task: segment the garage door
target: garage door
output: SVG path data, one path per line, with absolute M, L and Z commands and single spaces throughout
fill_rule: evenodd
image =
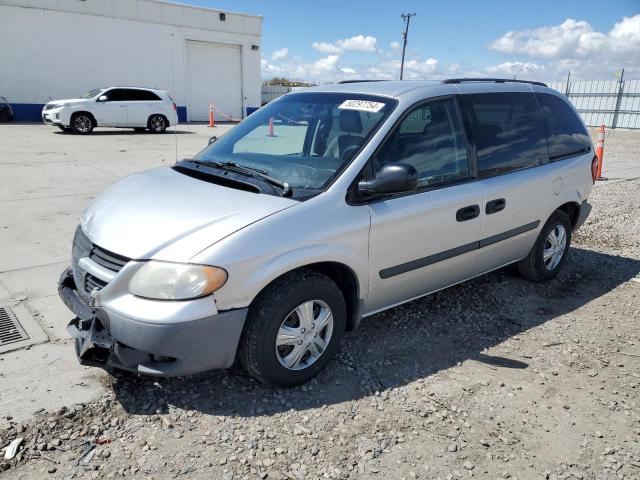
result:
M 241 51 L 240 46 L 218 44 L 205 42 L 187 41 L 187 113 L 189 121 L 207 121 L 209 113 L 209 103 L 213 103 L 221 111 L 234 118 L 242 118 L 241 61 Z M 223 120 L 223 116 L 216 112 L 216 120 Z

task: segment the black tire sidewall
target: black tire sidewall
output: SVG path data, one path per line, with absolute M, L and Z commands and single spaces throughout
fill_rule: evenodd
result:
M 302 384 L 314 377 L 321 371 L 337 352 L 346 326 L 346 308 L 344 299 L 337 285 L 327 277 L 314 273 L 303 279 L 292 277 L 289 282 L 280 282 L 258 299 L 249 311 L 247 322 L 251 322 L 250 328 L 252 337 L 248 339 L 248 353 L 252 360 L 251 365 L 244 366 L 250 372 L 257 370 L 259 380 L 276 387 L 289 387 Z M 330 307 L 333 317 L 333 332 L 327 348 L 316 362 L 303 370 L 290 370 L 281 365 L 276 354 L 276 341 L 277 333 L 284 319 L 299 305 L 311 300 L 322 300 Z
M 535 247 L 535 261 L 536 269 L 541 277 L 546 280 L 555 277 L 562 267 L 568 255 L 572 231 L 571 224 L 568 216 L 562 212 L 555 212 L 546 223 L 541 232 Z M 550 270 L 545 267 L 543 258 L 544 252 L 544 247 L 547 238 L 552 229 L 560 224 L 565 228 L 566 234 L 566 243 L 562 258 L 558 264 L 554 269 Z

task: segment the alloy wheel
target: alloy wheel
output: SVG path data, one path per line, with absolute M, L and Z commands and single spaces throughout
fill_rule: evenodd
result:
M 165 127 L 165 123 L 164 119 L 160 116 L 159 115 L 155 115 L 151 117 L 150 122 L 150 126 L 151 130 L 155 132 L 159 132 L 163 131 Z
M 86 133 L 90 131 L 92 127 L 92 123 L 90 118 L 85 115 L 77 115 L 74 120 L 74 126 L 76 130 L 81 133 Z

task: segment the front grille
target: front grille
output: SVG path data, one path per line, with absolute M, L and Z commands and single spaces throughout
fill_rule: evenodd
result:
M 86 272 L 78 267 L 78 261 L 82 258 L 87 257 L 99 265 L 116 273 L 118 273 L 131 259 L 114 253 L 104 249 L 92 243 L 86 235 L 82 231 L 79 226 L 74 237 L 73 252 L 72 257 L 75 282 L 79 290 L 82 288 L 81 294 L 87 302 L 92 290 L 99 290 L 106 286 L 106 282 Z
M 114 272 L 118 272 L 129 262 L 128 258 L 116 254 L 103 249 L 96 245 L 92 245 L 92 249 L 88 257 L 96 263 Z
M 89 293 L 94 290 L 100 290 L 108 283 L 104 281 L 88 273 L 87 273 L 85 277 L 85 291 Z

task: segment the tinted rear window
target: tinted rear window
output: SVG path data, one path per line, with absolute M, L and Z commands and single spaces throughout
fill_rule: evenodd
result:
M 127 99 L 130 101 L 156 101 L 161 99 L 153 92 L 145 90 L 129 89 L 127 92 Z
M 590 151 L 591 147 L 591 141 L 588 133 L 577 115 L 573 110 L 563 99 L 551 94 L 535 93 L 541 107 L 548 134 L 550 160 L 555 160 Z
M 465 109 L 471 121 L 472 135 L 475 141 L 480 177 L 489 177 L 539 165 L 548 162 L 548 147 L 545 129 L 539 107 L 533 93 L 493 93 L 465 95 L 463 98 Z

